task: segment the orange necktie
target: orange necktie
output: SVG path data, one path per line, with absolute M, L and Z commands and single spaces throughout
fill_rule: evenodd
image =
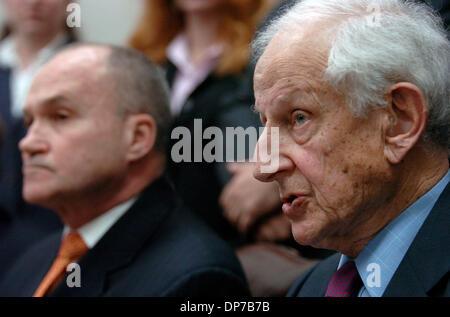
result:
M 76 232 L 71 232 L 63 239 L 58 253 L 51 267 L 37 289 L 33 295 L 33 297 L 42 297 L 53 290 L 59 283 L 65 275 L 67 266 L 71 263 L 75 262 L 83 256 L 88 250 L 87 246 L 80 235 Z

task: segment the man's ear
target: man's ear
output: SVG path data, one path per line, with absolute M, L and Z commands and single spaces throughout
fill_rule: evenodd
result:
M 136 161 L 142 158 L 148 154 L 154 147 L 156 140 L 157 130 L 157 126 L 155 121 L 153 117 L 148 114 L 131 114 L 127 119 L 127 141 L 128 149 L 126 158 L 128 162 L 132 162 Z
M 387 160 L 392 164 L 400 163 L 406 155 L 415 145 L 419 140 L 426 127 L 429 112 L 426 100 L 421 90 L 416 86 L 410 83 L 405 82 L 401 82 L 393 85 L 389 88 L 388 95 L 389 104 L 384 122 L 385 140 L 385 146 L 384 153 Z

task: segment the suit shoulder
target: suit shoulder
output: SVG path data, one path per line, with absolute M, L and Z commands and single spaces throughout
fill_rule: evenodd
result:
M 116 290 L 127 288 L 131 296 L 137 294 L 147 296 L 208 296 L 245 295 L 249 293 L 246 279 L 242 269 L 232 249 L 187 209 L 180 207 L 170 212 L 168 216 L 145 244 L 132 264 L 124 270 L 118 273 L 113 277 Z M 129 280 L 140 281 L 130 286 Z
M 61 232 L 56 232 L 35 243 L 17 259 L 5 273 L 0 282 L 0 296 L 31 296 L 31 295 L 50 267 L 56 255 L 60 241 Z
M 250 296 L 250 291 L 247 282 L 243 276 L 224 267 L 210 266 L 211 267 L 205 266 L 181 276 L 177 279 L 164 290 L 162 296 L 169 297 L 184 297 L 188 296 L 211 297 L 240 296 Z
M 240 271 L 240 266 L 234 252 L 231 247 L 214 232 L 198 217 L 189 210 L 183 206 L 174 211 L 167 222 L 167 227 L 162 238 L 171 243 L 171 247 L 180 250 L 180 257 L 184 254 L 184 260 L 193 265 L 200 266 L 220 266 Z

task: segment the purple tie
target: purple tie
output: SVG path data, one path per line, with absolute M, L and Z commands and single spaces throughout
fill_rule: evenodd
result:
M 330 282 L 329 282 L 325 297 L 353 297 L 357 296 L 359 290 L 362 285 L 362 281 L 359 275 L 355 264 L 352 260 L 344 264 L 332 277 Z

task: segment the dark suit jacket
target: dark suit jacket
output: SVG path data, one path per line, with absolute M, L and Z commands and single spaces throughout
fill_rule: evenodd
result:
M 418 233 L 392 278 L 383 296 L 388 297 L 401 297 L 450 296 L 450 254 L 449 250 L 450 242 L 450 185 L 448 185 L 442 194 Z M 340 258 L 340 254 L 335 254 L 318 264 L 301 276 L 286 296 L 309 297 L 324 297 L 328 284 L 337 268 Z
M 64 281 L 48 296 L 231 296 L 248 295 L 248 289 L 240 265 L 231 249 L 184 208 L 164 178 L 156 181 L 145 190 L 129 211 L 122 216 L 96 245 L 83 256 L 79 262 L 81 270 L 81 288 L 69 288 Z M 59 247 L 61 236 L 60 232 L 47 237 L 31 248 L 11 269 L 0 283 L 0 296 L 31 296 L 34 292 L 50 267 Z
M 229 75 L 220 77 L 212 74 L 192 93 L 183 108 L 181 113 L 175 118 L 173 128 L 181 126 L 189 128 L 192 138 L 192 154 L 194 151 L 194 119 L 202 119 L 202 132 L 209 127 L 219 127 L 225 136 L 226 127 L 260 127 L 259 117 L 251 111 L 251 107 L 254 103 L 252 73 L 249 69 L 241 74 Z M 168 171 L 173 180 L 175 187 L 189 208 L 196 212 L 199 216 L 224 239 L 234 245 L 242 244 L 242 238 L 234 228 L 223 216 L 223 212 L 218 202 L 219 197 L 224 185 L 228 182 L 231 176 L 227 172 L 225 163 L 194 162 L 193 153 L 191 162 L 174 163 L 169 156 L 168 165 Z M 167 68 L 167 78 L 170 85 L 172 84 L 176 71 L 175 65 L 169 64 Z M 172 146 L 179 140 L 170 141 L 169 153 Z M 204 146 L 211 140 L 204 140 L 202 150 Z

